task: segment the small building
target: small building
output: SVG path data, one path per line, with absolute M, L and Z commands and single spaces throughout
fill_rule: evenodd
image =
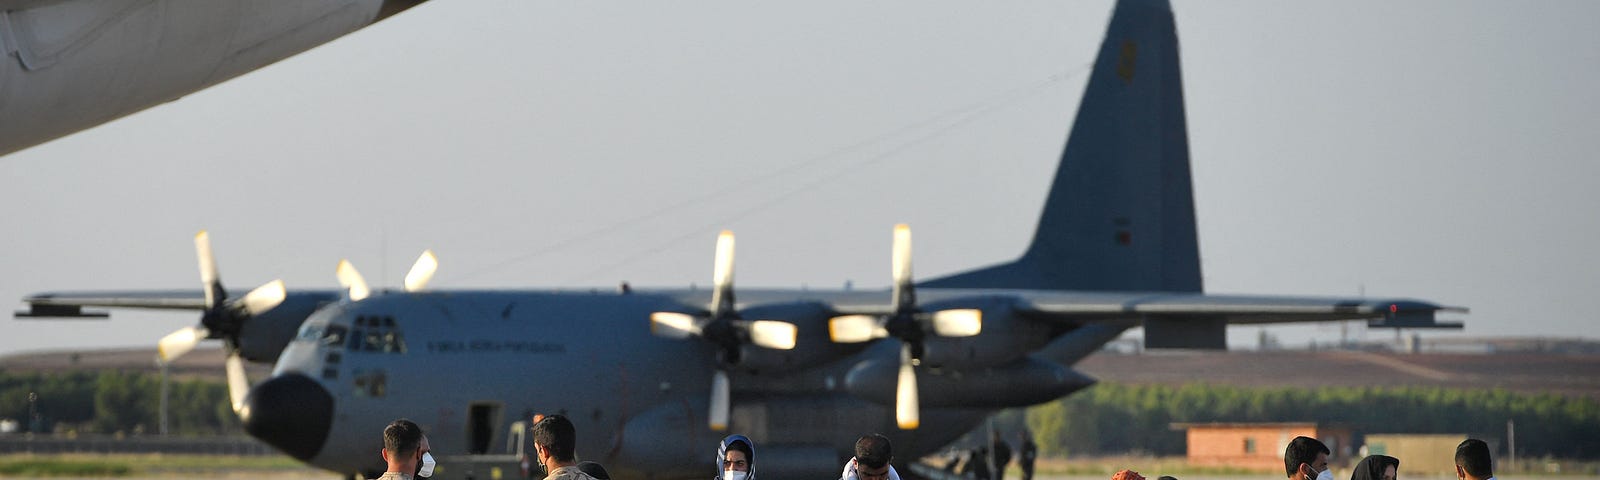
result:
M 1455 474 L 1454 454 L 1457 446 L 1469 437 L 1465 434 L 1367 434 L 1364 440 L 1363 455 L 1386 455 L 1400 459 L 1399 473 L 1406 475 L 1420 474 L 1437 476 L 1441 475 L 1450 476 Z
M 1348 428 L 1325 426 L 1312 422 L 1287 422 L 1283 423 L 1173 423 L 1172 429 L 1186 431 L 1188 464 L 1195 466 L 1226 467 L 1284 473 L 1283 454 L 1289 442 L 1298 435 L 1319 439 L 1331 450 L 1330 463 L 1337 463 L 1337 459 L 1351 457 L 1354 452 L 1351 441 L 1351 433 Z

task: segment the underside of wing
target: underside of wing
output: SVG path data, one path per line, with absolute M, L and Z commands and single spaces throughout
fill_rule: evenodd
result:
M 1257 324 L 1367 320 L 1369 328 L 1461 328 L 1461 322 L 1440 321 L 1437 317 L 1440 312 L 1465 313 L 1466 309 L 1407 299 L 1217 295 L 1179 293 L 1104 293 L 1038 292 L 1018 292 L 1020 315 L 1040 320 L 1081 323 L 1098 322 L 1137 322 L 1145 328 L 1146 348 L 1184 348 L 1225 349 L 1225 327 L 1229 324 Z

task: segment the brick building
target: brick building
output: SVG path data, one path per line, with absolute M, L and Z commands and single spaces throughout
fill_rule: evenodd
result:
M 1188 464 L 1197 466 L 1227 467 L 1276 472 L 1284 472 L 1283 454 L 1288 442 L 1297 436 L 1306 436 L 1318 439 L 1328 446 L 1331 452 L 1330 463 L 1338 463 L 1339 459 L 1349 459 L 1353 453 L 1350 430 L 1346 428 L 1323 426 L 1310 422 L 1289 422 L 1285 423 L 1175 423 L 1172 428 L 1186 431 Z

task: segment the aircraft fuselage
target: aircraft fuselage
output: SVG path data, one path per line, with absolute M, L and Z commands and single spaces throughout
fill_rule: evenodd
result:
M 409 418 L 425 427 L 435 455 L 515 454 L 513 424 L 537 414 L 564 413 L 579 429 L 578 455 L 640 478 L 679 478 L 705 475 L 717 441 L 731 433 L 746 434 L 762 445 L 763 463 L 772 472 L 834 474 L 858 435 L 877 431 L 892 435 L 898 452 L 911 458 L 934 451 L 967 431 L 995 408 L 1033 403 L 1093 383 L 1084 376 L 1066 376 L 1070 384 L 1031 396 L 989 392 L 1000 403 L 972 408 L 940 408 L 940 373 L 960 377 L 955 368 L 924 373 L 925 421 L 917 431 L 897 430 L 892 405 L 860 384 L 882 383 L 892 391 L 894 377 L 873 374 L 874 365 L 897 362 L 898 345 L 891 341 L 859 346 L 827 344 L 825 329 L 812 328 L 827 318 L 785 318 L 801 326 L 803 350 L 828 353 L 814 364 L 748 359 L 732 367 L 733 405 L 730 429 L 720 432 L 709 430 L 706 420 L 711 371 L 719 365 L 718 353 L 699 342 L 663 338 L 650 334 L 649 313 L 702 303 L 708 291 L 673 293 L 544 293 L 510 292 L 389 293 L 357 302 L 328 305 L 309 317 L 281 355 L 272 378 L 253 389 L 246 424 L 252 433 L 313 465 L 340 472 L 370 472 L 382 466 L 378 454 L 383 426 L 396 418 Z M 994 330 L 987 342 L 1012 338 L 1011 332 L 1038 334 L 1029 347 L 1048 342 L 1048 331 L 1006 326 L 1010 319 L 990 317 Z M 319 387 L 331 402 L 326 425 L 317 425 L 315 403 L 298 398 Z M 768 308 L 803 314 L 808 301 L 804 292 L 789 292 L 790 302 L 767 301 Z M 947 339 L 946 350 L 983 351 L 984 339 Z M 1032 348 L 1012 348 L 1005 366 L 1024 364 L 1019 358 Z M 1005 377 L 1007 368 L 989 368 L 998 384 L 1018 383 Z M 968 296 L 968 303 L 1002 305 L 994 299 Z M 293 378 L 295 393 L 266 394 L 283 388 Z M 863 296 L 882 299 L 885 292 L 862 292 Z M 748 296 L 778 298 L 779 291 Z M 949 381 L 984 381 L 963 376 Z M 264 411 L 288 407 L 293 413 Z

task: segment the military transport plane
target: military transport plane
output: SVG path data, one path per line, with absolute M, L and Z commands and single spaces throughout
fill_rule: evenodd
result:
M 0 98 L 0 155 L 11 153 L 166 102 L 243 74 L 350 33 L 424 1 L 420 0 L 144 0 L 112 1 L 88 0 L 0 0 Z
M 1142 327 L 1147 348 L 1222 349 L 1226 325 L 1366 319 L 1371 327 L 1460 327 L 1434 318 L 1439 312 L 1465 310 L 1406 299 L 1209 295 L 1202 288 L 1177 40 L 1170 7 L 1165 0 L 1121 0 L 1115 8 L 1030 246 L 1014 261 L 919 282 L 911 279 L 911 229 L 895 226 L 890 240 L 891 291 L 734 290 L 732 235 L 717 237 L 711 289 L 594 291 L 434 291 L 426 286 L 439 261 L 424 254 L 400 291 L 372 291 L 352 265 L 339 264 L 339 290 L 295 291 L 275 281 L 241 296 L 222 288 L 207 233 L 195 237 L 204 292 L 85 292 L 36 294 L 25 299 L 35 316 L 101 315 L 84 307 L 170 308 L 202 311 L 201 325 L 173 333 L 159 342 L 164 359 L 181 354 L 203 339 L 221 339 L 227 347 L 231 398 L 247 432 L 298 459 L 335 472 L 371 476 L 379 470 L 380 431 L 388 421 L 405 416 L 424 425 L 445 476 L 485 475 L 482 464 L 512 465 L 526 449 L 526 423 L 533 414 L 565 413 L 580 429 L 578 452 L 624 478 L 687 478 L 707 476 L 712 445 L 729 432 L 746 434 L 761 444 L 761 475 L 771 479 L 833 478 L 859 434 L 888 433 L 902 462 L 939 450 L 998 409 L 1039 404 L 1083 389 L 1096 381 L 1071 366 L 1130 328 Z M 276 362 L 271 376 L 251 387 L 242 368 L 243 361 Z

